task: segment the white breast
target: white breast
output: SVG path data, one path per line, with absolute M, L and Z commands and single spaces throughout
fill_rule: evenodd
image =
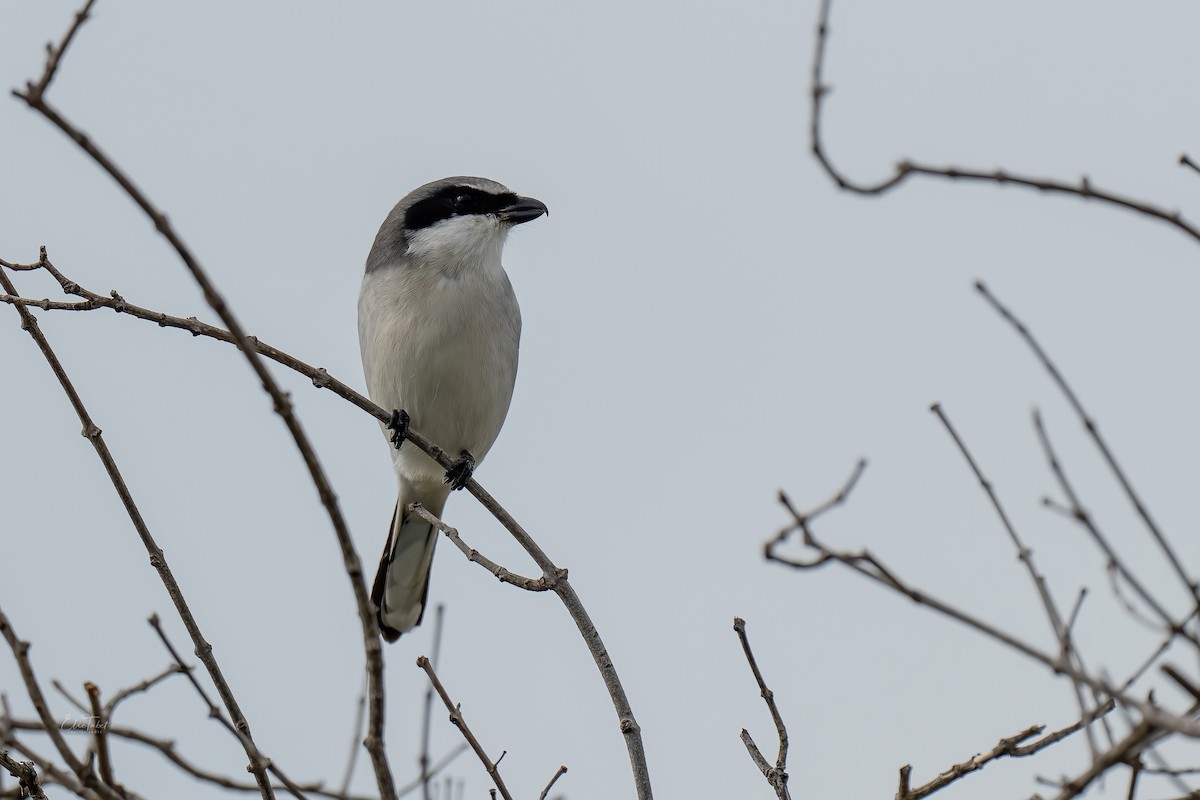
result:
M 453 258 L 442 241 L 427 241 L 423 250 L 412 248 L 401 261 L 366 274 L 359 300 L 359 334 L 368 391 L 371 399 L 385 409 L 402 408 L 410 414 L 413 428 L 453 456 L 465 449 L 481 461 L 495 441 L 507 413 L 516 376 L 521 320 L 517 301 L 499 258 L 504 232 L 492 230 L 480 239 L 496 239 L 495 246 L 476 249 L 467 260 Z M 395 452 L 396 469 L 411 483 L 441 483 L 443 469 L 410 445 Z

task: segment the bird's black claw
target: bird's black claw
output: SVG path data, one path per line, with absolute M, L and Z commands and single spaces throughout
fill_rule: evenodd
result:
M 467 450 L 462 450 L 459 456 L 445 473 L 444 483 L 451 485 L 453 490 L 461 490 L 471 478 L 476 464 L 474 457 Z
M 400 448 L 404 441 L 410 425 L 410 417 L 408 413 L 401 409 L 393 410 L 391 418 L 386 427 L 393 432 L 390 441 L 397 450 Z

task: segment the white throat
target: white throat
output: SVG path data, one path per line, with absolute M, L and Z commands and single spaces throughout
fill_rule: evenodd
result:
M 509 226 L 491 215 L 469 215 L 450 218 L 410 234 L 407 253 L 412 262 L 454 278 L 465 277 L 468 273 L 480 271 L 490 273 L 502 272 L 501 257 Z

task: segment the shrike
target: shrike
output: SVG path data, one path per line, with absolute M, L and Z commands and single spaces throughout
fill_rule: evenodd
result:
M 382 636 L 390 642 L 418 625 L 423 615 L 437 531 L 428 522 L 406 509 L 414 500 L 439 517 L 451 490 L 462 488 L 493 445 L 509 409 L 517 369 L 521 319 L 518 303 L 501 262 L 502 247 L 511 228 L 549 212 L 541 201 L 517 195 L 498 182 L 476 177 L 450 177 L 421 186 L 399 202 L 383 222 L 368 256 L 358 306 L 361 355 L 370 399 L 385 409 L 396 409 L 385 431 L 394 446 L 392 455 L 400 491 L 372 592 Z M 445 473 L 433 459 L 411 445 L 401 448 L 409 422 L 417 431 L 458 460 Z

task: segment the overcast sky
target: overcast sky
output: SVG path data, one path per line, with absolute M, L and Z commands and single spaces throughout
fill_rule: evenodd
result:
M 414 186 L 451 174 L 485 175 L 548 204 L 552 215 L 516 230 L 504 258 L 525 315 L 520 373 L 505 431 L 476 475 L 569 573 L 607 644 L 642 728 L 658 797 L 770 797 L 737 737 L 743 725 L 770 751 L 774 732 L 730 624 L 741 615 L 791 731 L 794 797 L 892 797 L 900 764 L 921 781 L 1034 723 L 1063 727 L 1077 714 L 1070 685 L 1017 655 L 836 568 L 799 574 L 762 561 L 762 545 L 787 519 L 774 497 L 783 488 L 803 507 L 828 498 L 862 456 L 871 464 L 851 500 L 818 528 L 838 547 L 868 547 L 910 581 L 1050 650 L 1054 643 L 1036 598 L 983 494 L 927 406 L 939 400 L 979 458 L 1064 604 L 1090 584 L 1078 634 L 1091 666 L 1123 677 L 1155 641 L 1109 598 L 1101 560 L 1074 525 L 1039 505 L 1055 489 L 1029 420 L 1037 405 L 1087 503 L 1123 551 L 1178 609 L 1181 598 L 1070 410 L 1023 344 L 970 288 L 980 278 L 1027 321 L 1076 387 L 1161 524 L 1195 567 L 1196 454 L 1200 452 L 1197 243 L 1164 225 L 1096 204 L 1009 188 L 916 180 L 882 199 L 840 194 L 808 154 L 808 88 L 817 2 L 689 3 L 169 3 L 102 0 L 65 60 L 50 99 L 113 156 L 169 215 L 251 333 L 361 388 L 355 305 L 364 257 L 387 210 Z M 264 749 L 295 779 L 339 781 L 350 745 L 363 656 L 359 622 L 333 534 L 291 440 L 240 355 L 225 345 L 103 311 L 42 314 L 44 329 L 95 416 Z M 1194 3 L 837 1 L 828 56 L 827 148 L 839 166 L 862 181 L 882 177 L 903 157 L 1092 182 L 1170 208 L 1197 209 L 1200 176 L 1176 165 L 1181 151 L 1199 155 Z M 158 611 L 181 650 L 192 647 L 61 390 L 11 309 L 2 309 L 4 514 L 0 604 L 25 639 L 44 683 L 96 681 L 107 694 L 160 670 L 169 660 L 144 619 Z M 573 800 L 633 796 L 616 717 L 586 650 L 556 597 L 506 587 L 442 542 L 435 562 L 430 602 L 447 604 L 441 676 L 515 792 L 533 798 L 561 763 L 571 769 L 556 787 Z M 0 259 L 32 261 L 43 243 L 59 269 L 88 288 L 173 314 L 215 321 L 191 279 L 138 209 L 58 131 L 13 98 L 0 101 Z M 277 367 L 329 474 L 369 572 L 382 547 L 395 493 L 385 441 L 368 415 Z M 183 754 L 212 770 L 239 775 L 246 756 L 179 679 L 129 702 L 116 721 L 176 740 Z M 415 775 L 424 677 L 413 661 L 431 648 L 430 621 L 387 649 L 388 745 L 399 783 Z M 44 43 L 63 34 L 75 2 L 0 4 L 0 85 L 14 88 L 41 71 Z M 1029 796 L 1035 774 L 1059 776 L 1087 766 L 1077 741 L 1034 763 L 996 763 L 955 790 L 960 797 Z M 502 529 L 463 493 L 445 511 L 471 545 L 516 571 L 536 572 Z M 203 796 L 155 754 L 124 746 L 116 751 L 117 778 L 148 797 Z M 489 778 L 467 754 L 449 770 L 470 797 L 485 797 Z M 12 658 L 0 653 L 0 683 L 20 716 L 31 716 Z M 460 741 L 441 711 L 433 731 L 435 757 Z M 19 289 L 40 298 L 58 289 L 45 276 L 17 274 Z M 355 789 L 374 791 L 368 764 L 361 761 Z

